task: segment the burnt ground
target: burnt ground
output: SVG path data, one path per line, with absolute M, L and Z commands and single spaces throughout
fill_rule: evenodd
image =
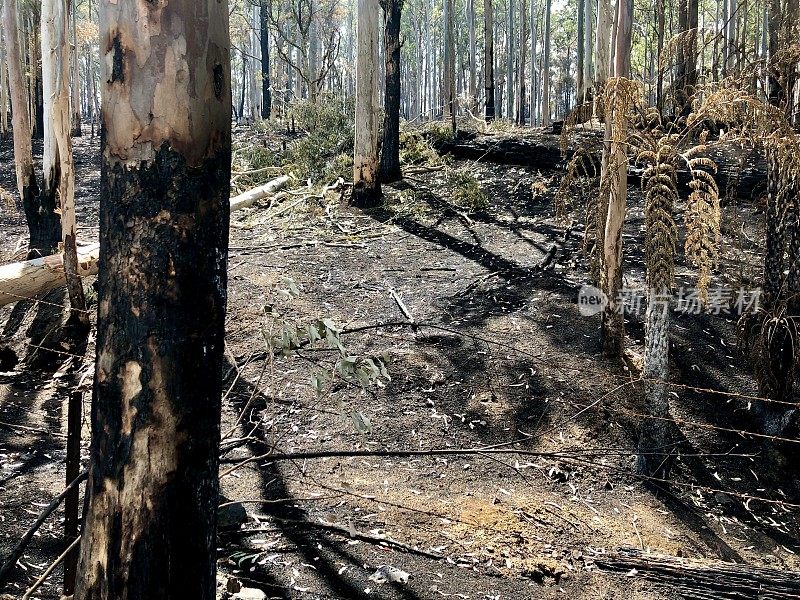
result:
M 280 202 L 234 214 L 231 240 L 226 394 L 223 421 L 223 474 L 248 458 L 271 452 L 435 450 L 496 446 L 524 453 L 256 460 L 222 477 L 224 496 L 247 507 L 246 524 L 220 534 L 220 571 L 275 598 L 627 598 L 660 599 L 688 597 L 638 571 L 614 574 L 596 568 L 595 559 L 620 548 L 637 548 L 668 556 L 737 562 L 797 572 L 799 493 L 785 470 L 784 455 L 743 432 L 756 430 L 747 396 L 757 394 L 748 360 L 737 352 L 735 316 L 673 314 L 672 377 L 672 413 L 682 441 L 672 483 L 644 482 L 631 475 L 632 452 L 644 410 L 634 371 L 601 357 L 599 317 L 581 317 L 576 304 L 579 288 L 590 281 L 588 262 L 582 253 L 580 201 L 576 200 L 578 227 L 546 271 L 538 268 L 552 246 L 564 238 L 565 225 L 554 218 L 553 199 L 559 176 L 526 168 L 458 162 L 453 166 L 476 174 L 489 197 L 488 209 L 468 212 L 454 208 L 441 171 L 418 172 L 403 185 L 387 189 L 388 207 L 371 211 L 353 210 L 336 194 L 306 199 L 293 193 Z M 47 372 L 21 366 L 0 376 L 0 556 L 4 556 L 64 484 L 65 405 L 69 390 L 80 384 L 88 393 L 94 361 L 66 353 Z M 340 336 L 349 356 L 386 358 L 389 377 L 363 386 L 335 376 L 312 388 L 313 375 L 331 371 L 339 353 L 319 343 L 282 357 L 266 350 L 266 337 L 327 319 L 342 329 L 374 328 Z M 723 261 L 714 285 L 751 287 L 758 275 L 760 215 L 757 201 L 727 202 Z M 87 137 L 76 140 L 80 239 L 96 239 L 99 173 L 98 142 Z M 42 527 L 5 591 L 17 598 L 60 552 L 61 510 Z M 626 235 L 626 283 L 642 283 L 643 219 L 640 195 L 633 190 Z M 29 337 L 38 307 L 3 308 L 4 339 L 22 358 L 36 352 Z M 8 263 L 25 244 L 23 217 L 6 203 L 0 214 L 0 260 Z M 11 143 L 0 141 L 0 187 L 15 189 Z M 641 315 L 628 317 L 629 347 L 640 355 L 644 333 Z M 386 564 L 411 574 L 407 583 L 378 582 L 373 575 Z M 34 597 L 57 598 L 59 570 Z M 692 270 L 680 264 L 679 285 L 692 286 Z M 394 295 L 400 299 L 419 327 L 408 327 Z M 65 301 L 57 292 L 45 300 L 56 305 Z

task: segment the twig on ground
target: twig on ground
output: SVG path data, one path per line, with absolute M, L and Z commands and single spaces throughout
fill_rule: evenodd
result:
M 51 501 L 51 502 L 41 513 L 34 523 L 23 536 L 4 562 L 0 568 L 0 587 L 4 583 L 10 572 L 19 559 L 23 554 L 33 537 L 47 519 L 58 507 L 70 492 L 73 489 L 85 480 L 88 476 L 88 471 L 83 471 L 78 477 L 69 484 L 61 494 Z

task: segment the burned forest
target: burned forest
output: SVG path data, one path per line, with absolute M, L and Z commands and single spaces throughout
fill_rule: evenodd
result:
M 206 600 L 329 599 L 434 600 L 789 600 L 800 593 L 800 0 L 0 0 L 0 600 Z

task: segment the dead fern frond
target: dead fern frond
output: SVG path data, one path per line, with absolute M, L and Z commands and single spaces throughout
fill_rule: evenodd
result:
M 677 181 L 677 161 L 678 155 L 675 149 L 676 136 L 668 135 L 652 141 L 652 147 L 640 152 L 638 158 L 646 167 L 641 179 L 645 195 L 645 245 L 648 287 L 660 293 L 673 288 L 675 277 L 675 258 L 678 235 L 677 228 L 674 218 L 674 208 L 678 200 Z
M 707 303 L 712 271 L 718 261 L 721 238 L 721 213 L 719 189 L 713 175 L 717 170 L 717 165 L 710 158 L 698 156 L 687 161 L 691 179 L 689 185 L 691 190 L 685 215 L 686 237 L 684 250 L 688 261 L 698 269 L 698 286 L 702 303 Z M 696 147 L 684 156 L 690 156 L 696 153 Z
M 600 169 L 597 148 L 587 147 L 581 147 L 576 150 L 571 160 L 567 164 L 565 174 L 554 197 L 554 205 L 557 219 L 563 221 L 567 219 L 567 215 L 574 208 L 573 195 L 580 197 L 586 194 L 585 185 L 586 180 L 593 180 L 598 176 Z M 590 188 L 594 185 L 590 183 Z

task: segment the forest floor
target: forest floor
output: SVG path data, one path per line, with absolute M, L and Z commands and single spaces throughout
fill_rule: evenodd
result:
M 599 316 L 582 316 L 577 305 L 579 289 L 592 280 L 582 249 L 582 222 L 564 242 L 566 225 L 555 218 L 553 199 L 560 173 L 458 160 L 451 167 L 475 175 L 489 198 L 488 207 L 469 211 L 455 208 L 444 172 L 419 170 L 402 185 L 386 187 L 387 206 L 372 210 L 354 210 L 335 192 L 326 196 L 286 195 L 282 201 L 236 213 L 232 217 L 222 490 L 226 498 L 245 506 L 247 518 L 219 534 L 221 597 L 240 585 L 264 590 L 268 598 L 515 599 L 525 598 L 662 599 L 699 597 L 655 577 L 647 569 L 609 568 L 620 548 L 689 560 L 714 574 L 720 560 L 779 570 L 791 579 L 800 566 L 798 537 L 800 492 L 787 475 L 783 455 L 744 431 L 756 430 L 748 396 L 758 394 L 748 361 L 737 350 L 736 315 L 673 313 L 672 364 L 671 411 L 682 440 L 671 483 L 645 482 L 631 474 L 637 427 L 644 410 L 634 355 L 643 351 L 643 314 L 628 315 L 629 367 L 603 359 Z M 22 366 L 0 376 L 0 556 L 5 555 L 64 484 L 66 399 L 76 384 L 86 389 L 84 441 L 88 439 L 88 403 L 94 351 L 91 338 L 85 359 L 62 354 L 43 371 Z M 757 201 L 726 202 L 723 260 L 713 286 L 755 287 L 762 219 Z M 265 338 L 326 320 L 341 330 L 366 329 L 339 337 L 349 356 L 384 360 L 390 376 L 359 385 L 332 375 L 340 353 L 319 344 L 282 356 L 268 351 Z M 98 234 L 99 141 L 88 136 L 76 140 L 79 238 L 94 241 Z M 6 590 L 17 598 L 61 551 L 62 511 L 41 528 Z M 523 452 L 503 454 L 384 456 L 241 462 L 270 452 L 454 450 L 491 446 Z M 643 215 L 640 194 L 633 189 L 625 236 L 627 285 L 643 286 Z M 23 359 L 42 352 L 29 337 L 38 307 L 2 308 L 3 338 Z M 24 218 L 6 203 L 0 213 L 0 261 L 11 262 L 25 245 Z M 15 190 L 11 142 L 0 140 L 0 188 Z M 33 597 L 58 598 L 59 572 Z M 682 262 L 678 268 L 679 287 L 694 287 L 693 274 Z M 261 134 L 244 129 L 238 136 L 254 138 Z M 402 304 L 418 326 L 410 328 Z M 57 292 L 47 302 L 65 302 Z

